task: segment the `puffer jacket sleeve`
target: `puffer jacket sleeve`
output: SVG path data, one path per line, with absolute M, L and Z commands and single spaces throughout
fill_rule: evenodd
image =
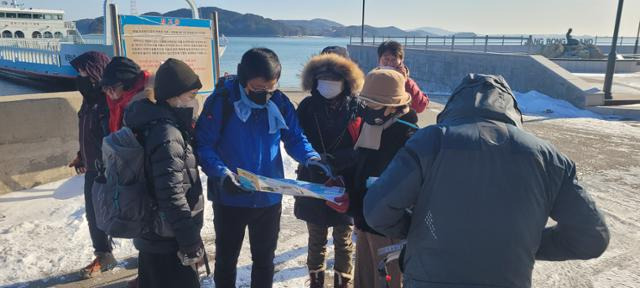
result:
M 544 229 L 539 248 L 535 259 L 553 261 L 598 258 L 606 249 L 609 242 L 609 232 L 603 216 L 598 210 L 594 202 L 580 184 L 576 176 L 576 167 L 572 161 L 565 159 L 566 165 L 565 175 L 549 216 L 556 221 L 557 225 Z
M 314 149 L 305 135 L 299 121 L 297 114 L 293 105 L 284 94 L 284 101 L 283 106 L 281 109 L 288 129 L 282 129 L 282 139 L 285 149 L 290 156 L 299 163 L 304 164 L 311 158 L 320 158 L 320 156 Z
M 429 99 L 427 95 L 422 91 L 417 83 L 412 79 L 408 78 L 405 84 L 405 88 L 406 92 L 410 94 L 412 99 L 411 108 L 418 113 L 422 113 L 425 110 L 429 103 Z
M 407 213 L 407 209 L 411 209 L 417 202 L 418 195 L 422 193 L 423 182 L 427 180 L 440 147 L 440 139 L 443 131 L 437 126 L 431 126 L 417 132 L 396 155 L 383 173 L 369 189 L 364 199 L 364 215 L 368 225 L 380 233 L 392 238 L 405 239 L 410 225 L 410 218 Z
M 191 211 L 186 196 L 187 188 L 184 184 L 184 169 L 188 169 L 185 165 L 186 154 L 184 142 L 178 130 L 167 125 L 161 125 L 151 129 L 149 133 L 147 144 L 150 145 L 144 150 L 149 151 L 150 174 L 159 211 L 164 215 L 175 234 L 179 247 L 189 247 L 197 244 L 201 241 L 200 234 L 200 229 L 191 215 Z
M 196 148 L 199 162 L 205 173 L 210 177 L 222 177 L 227 174 L 228 169 L 217 152 L 216 149 L 221 138 L 223 103 L 224 99 L 221 97 L 215 97 L 215 93 L 208 97 L 205 102 L 203 110 L 198 119 L 196 125 Z

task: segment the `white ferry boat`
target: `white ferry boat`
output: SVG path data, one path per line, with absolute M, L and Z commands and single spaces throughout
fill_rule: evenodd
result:
M 66 21 L 64 11 L 27 8 L 16 0 L 6 1 L 0 1 L 0 76 L 42 87 L 48 90 L 75 90 L 75 82 L 76 72 L 69 63 L 75 57 L 87 51 L 101 51 L 109 55 L 113 55 L 113 43 L 110 28 L 110 16 L 108 6 L 113 0 L 104 0 L 105 28 L 105 34 L 98 38 L 92 37 L 83 38 L 77 30 L 74 21 Z M 192 0 L 186 0 L 194 13 L 192 18 L 198 18 L 197 8 Z M 220 47 L 220 56 L 224 50 L 224 47 Z

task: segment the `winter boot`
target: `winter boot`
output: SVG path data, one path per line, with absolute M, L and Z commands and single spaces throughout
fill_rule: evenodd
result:
M 113 269 L 118 264 L 112 253 L 108 252 L 95 252 L 96 258 L 87 266 L 81 270 L 81 276 L 86 279 L 91 278 L 98 276 L 103 272 Z
M 127 284 L 127 288 L 138 288 L 138 277 L 137 277 L 133 279 L 128 281 Z
M 351 283 L 351 278 L 350 278 L 343 276 L 344 274 L 339 272 L 335 272 L 334 275 L 334 288 L 349 288 Z
M 324 288 L 324 283 L 325 277 L 324 270 L 317 270 L 315 271 L 311 271 L 309 272 L 310 278 L 310 288 Z

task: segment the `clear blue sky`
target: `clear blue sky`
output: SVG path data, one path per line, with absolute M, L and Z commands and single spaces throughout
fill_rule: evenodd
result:
M 468 31 L 484 34 L 555 34 L 564 33 L 568 27 L 573 27 L 575 35 L 612 35 L 617 0 L 448 0 L 368 0 L 367 5 L 366 24 L 377 26 L 395 26 L 405 29 L 427 26 L 442 28 L 457 32 Z M 275 19 L 302 19 L 323 18 L 333 20 L 348 25 L 360 23 L 362 0 L 322 0 L 318 1 L 300 0 L 196 0 L 197 6 L 214 6 L 242 13 L 252 13 Z M 73 20 L 101 15 L 102 0 L 21 0 L 28 7 L 64 9 L 67 13 L 67 19 Z M 635 36 L 640 18 L 640 0 L 626 0 L 621 28 L 622 35 Z M 151 11 L 164 12 L 188 6 L 184 0 L 137 0 L 138 11 L 142 13 Z M 129 0 L 114 0 L 125 14 L 129 11 Z

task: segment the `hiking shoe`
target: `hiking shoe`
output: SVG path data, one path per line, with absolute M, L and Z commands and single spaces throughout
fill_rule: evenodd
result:
M 325 276 L 324 270 L 317 270 L 315 271 L 310 271 L 309 274 L 309 287 L 312 288 L 324 288 L 324 284 Z
M 335 272 L 334 275 L 334 288 L 349 288 L 351 283 L 351 278 L 345 277 L 345 274 L 339 272 Z
M 95 252 L 96 258 L 87 266 L 81 270 L 81 276 L 86 279 L 91 278 L 98 276 L 103 272 L 110 270 L 116 267 L 117 262 L 112 253 L 106 252 Z
M 137 277 L 133 279 L 128 281 L 127 284 L 127 288 L 138 288 L 138 277 Z

